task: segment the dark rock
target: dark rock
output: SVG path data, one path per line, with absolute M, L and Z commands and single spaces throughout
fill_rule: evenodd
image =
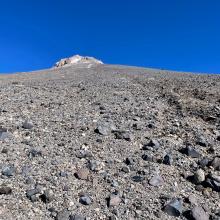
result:
M 169 154 L 168 154 L 164 156 L 163 160 L 163 164 L 170 165 L 172 165 L 173 161 L 173 159 L 171 155 Z
M 175 198 L 166 205 L 165 204 L 164 211 L 164 212 L 171 216 L 178 217 L 182 214 L 182 200 L 178 198 Z
M 6 154 L 8 153 L 8 149 L 4 147 L 1 152 L 1 153 Z
M 150 148 L 155 149 L 153 150 L 158 150 L 160 147 L 161 146 L 158 140 L 154 139 L 151 139 L 153 140 L 149 140 L 151 141 L 143 146 L 143 150 L 150 150 Z
M 132 141 L 133 140 L 133 136 L 127 131 L 116 130 L 118 131 L 114 131 L 115 137 L 117 139 L 123 139 L 127 141 Z
M 153 156 L 147 154 L 143 154 L 145 155 L 142 155 L 142 159 L 146 161 L 153 162 Z
M 70 218 L 70 212 L 68 210 L 64 210 L 60 212 L 59 212 L 56 217 L 56 220 L 69 220 Z
M 79 200 L 80 203 L 84 205 L 90 205 L 92 203 L 92 199 L 87 195 L 82 195 Z
M 45 190 L 43 194 L 40 196 L 41 200 L 45 203 L 49 203 L 53 200 L 54 196 L 52 190 Z
M 135 161 L 134 159 L 130 158 L 126 158 L 125 163 L 128 165 L 134 165 Z
M 218 136 L 217 139 L 217 141 L 220 141 L 220 136 Z
M 7 195 L 12 193 L 12 189 L 9 187 L 3 185 L 1 186 L 0 187 L 0 195 L 4 194 Z
M 220 171 L 220 157 L 216 157 L 212 160 L 211 165 L 215 170 L 216 170 Z
M 204 210 L 202 207 L 197 206 L 195 207 L 191 210 L 191 219 L 194 220 L 209 220 L 209 216 Z
M 22 125 L 22 128 L 27 129 L 32 129 L 34 126 L 32 122 L 26 120 Z
M 142 176 L 133 176 L 131 179 L 135 182 L 142 182 L 144 179 L 144 177 Z
M 32 149 L 30 150 L 28 155 L 30 159 L 31 159 L 38 156 L 42 156 L 42 152 L 38 150 L 34 149 Z
M 193 158 L 197 158 L 201 157 L 201 154 L 196 150 L 190 146 L 187 146 L 187 147 L 181 150 L 181 152 L 187 155 L 188 156 L 192 157 Z
M 201 168 L 203 168 L 209 165 L 210 161 L 208 158 L 205 158 L 201 159 L 198 163 Z
M 164 184 L 164 181 L 162 177 L 158 175 L 156 175 L 150 179 L 149 184 L 153 186 L 160 186 Z
M 13 176 L 15 172 L 15 167 L 13 166 L 7 166 L 5 167 L 4 167 L 2 171 L 2 175 L 9 177 Z

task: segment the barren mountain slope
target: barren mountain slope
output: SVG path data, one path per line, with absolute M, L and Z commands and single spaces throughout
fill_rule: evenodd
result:
M 29 73 L 0 76 L 0 121 L 1 125 L 0 134 L 0 169 L 1 173 L 0 184 L 0 219 L 40 219 L 56 219 L 60 220 L 75 219 L 123 219 L 175 219 L 174 215 L 181 219 L 220 219 L 219 206 L 220 176 L 220 126 L 220 75 L 202 75 L 122 66 L 102 65 L 93 66 L 89 68 L 78 65 Z

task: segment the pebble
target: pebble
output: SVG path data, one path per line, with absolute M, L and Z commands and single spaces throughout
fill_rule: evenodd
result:
M 168 154 L 164 156 L 163 160 L 163 164 L 168 165 L 172 165 L 173 161 L 173 159 L 171 155 L 169 154 Z
M 40 196 L 41 200 L 45 203 L 49 203 L 54 199 L 54 195 L 52 190 L 45 190 L 43 194 Z
M 201 155 L 199 152 L 190 146 L 188 146 L 181 151 L 188 156 L 189 156 L 193 158 L 199 158 Z
M 94 160 L 90 160 L 88 164 L 88 168 L 92 171 L 100 171 L 101 170 L 103 166 L 101 162 Z
M 208 166 L 209 162 L 210 162 L 208 158 L 205 157 L 201 159 L 198 163 L 201 168 L 203 168 L 207 166 Z
M 77 214 L 75 215 L 71 215 L 69 220 L 85 220 L 87 219 L 83 216 Z
M 208 144 L 204 136 L 199 136 L 197 139 L 196 144 L 197 144 L 203 147 L 207 147 L 208 145 Z
M 167 204 L 164 208 L 164 212 L 171 216 L 178 217 L 182 214 L 182 200 L 178 198 L 176 198 L 174 199 Z
M 0 185 L 0 195 L 4 194 L 7 195 L 12 193 L 12 188 L 7 186 L 2 185 L 1 187 Z
M 158 175 L 156 175 L 150 179 L 149 184 L 152 186 L 160 186 L 164 184 L 164 181 L 162 177 Z
M 191 214 L 192 220 L 209 220 L 209 216 L 204 210 L 202 207 L 197 206 L 195 207 L 191 210 Z
M 31 200 L 33 202 L 37 201 L 38 199 L 36 196 L 36 195 L 41 193 L 41 191 L 39 189 L 35 188 L 36 189 L 27 190 L 26 193 L 27 198 Z
M 134 165 L 135 161 L 133 158 L 126 158 L 125 160 L 125 164 L 128 165 Z
M 82 195 L 79 200 L 80 203 L 84 205 L 90 205 L 92 203 L 92 199 L 87 195 Z
M 88 179 L 89 171 L 88 169 L 84 168 L 80 169 L 75 173 L 75 176 L 79 179 L 83 180 L 87 180 Z
M 3 168 L 2 171 L 2 175 L 9 177 L 13 176 L 15 172 L 15 168 L 12 166 L 7 166 Z
M 102 135 L 106 136 L 110 134 L 111 130 L 110 130 L 109 126 L 105 125 L 107 124 L 101 124 L 103 125 L 99 125 L 95 130 L 95 132 L 101 135 Z
M 130 171 L 129 167 L 125 166 L 123 168 L 122 166 L 122 171 L 125 173 L 129 173 Z
M 154 159 L 153 156 L 147 154 L 143 154 L 145 155 L 142 155 L 142 159 L 145 161 L 153 162 Z
M 117 139 L 123 139 L 127 141 L 132 141 L 133 140 L 133 136 L 127 131 L 116 130 L 118 131 L 114 131 L 115 137 Z
M 136 175 L 138 176 L 133 176 L 131 179 L 135 182 L 141 182 L 145 179 L 143 178 L 145 177 L 141 176 Z
M 220 157 L 216 157 L 212 160 L 211 165 L 215 170 L 220 170 Z
M 0 128 L 0 140 L 4 140 L 8 138 L 10 135 L 7 129 L 5 128 Z
M 69 220 L 70 218 L 70 212 L 68 210 L 64 210 L 60 212 L 59 211 L 56 217 L 56 220 Z
M 118 206 L 120 204 L 121 200 L 121 197 L 120 199 L 119 195 L 112 194 L 112 196 L 111 194 L 108 200 L 108 207 Z
M 34 126 L 32 122 L 31 121 L 27 121 L 27 120 L 22 124 L 22 128 L 27 129 L 32 129 Z
M 148 142 L 150 143 L 147 143 L 147 144 L 143 146 L 143 150 L 149 150 L 149 147 L 153 148 L 154 150 L 158 150 L 160 147 L 161 146 L 158 140 L 154 139 L 152 139 Z
M 199 184 L 203 182 L 205 179 L 205 172 L 201 169 L 199 169 L 195 172 L 193 180 L 195 184 Z

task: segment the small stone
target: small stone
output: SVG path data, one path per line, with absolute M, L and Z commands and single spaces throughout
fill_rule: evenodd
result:
M 31 121 L 27 121 L 27 120 L 22 124 L 22 128 L 27 129 L 32 129 L 34 126 L 32 122 Z
M 160 147 L 161 146 L 158 140 L 154 139 L 151 139 L 153 140 L 149 140 L 151 141 L 143 146 L 143 150 L 149 150 L 149 147 L 153 148 L 154 150 L 158 150 Z
M 195 184 L 199 184 L 203 182 L 205 179 L 205 172 L 201 169 L 199 169 L 195 172 L 193 180 Z
M 133 165 L 135 162 L 135 160 L 131 158 L 126 158 L 125 162 L 127 166 L 128 165 Z
M 77 215 L 72 215 L 70 216 L 70 220 L 86 220 L 86 218 L 80 215 L 76 214 Z
M 39 194 L 40 194 L 40 190 L 36 188 L 35 189 L 27 190 L 26 193 L 27 198 L 31 200 L 33 202 L 37 201 L 38 199 L 36 195 Z
M 5 167 L 4 167 L 2 171 L 2 175 L 9 177 L 13 176 L 15 172 L 15 168 L 12 166 L 7 166 Z
M 28 155 L 30 159 L 31 159 L 38 156 L 42 156 L 42 152 L 38 150 L 34 149 L 32 149 L 30 150 Z
M 3 186 L 0 186 L 0 195 L 4 194 L 7 195 L 12 193 L 12 189 L 9 187 L 5 186 L 1 185 Z
M 144 177 L 142 176 L 133 176 L 131 179 L 135 182 L 142 182 L 144 179 Z
M 178 217 L 182 214 L 182 200 L 178 198 L 176 198 L 174 199 L 167 204 L 164 208 L 164 212 L 171 216 Z
M 64 210 L 60 212 L 59 211 L 56 217 L 56 220 L 69 220 L 70 216 L 70 212 L 68 210 Z
M 164 156 L 163 160 L 163 164 L 168 165 L 172 165 L 173 161 L 172 156 L 169 154 L 168 154 Z
M 130 171 L 129 167 L 125 166 L 123 168 L 122 166 L 122 171 L 126 173 L 129 173 Z
M 116 130 L 118 131 L 114 131 L 115 137 L 117 139 L 123 139 L 127 141 L 132 141 L 133 140 L 133 136 L 127 131 Z
M 201 168 L 203 168 L 207 166 L 208 166 L 209 162 L 210 162 L 208 158 L 203 158 L 197 163 L 199 164 Z
M 197 200 L 195 196 L 193 195 L 191 195 L 188 197 L 188 201 L 193 205 L 197 205 Z
M 195 207 L 191 210 L 191 214 L 192 220 L 209 220 L 209 216 L 204 210 L 202 207 L 197 206 Z
M 216 170 L 220 171 L 220 157 L 216 157 L 212 160 L 211 165 L 215 170 Z
M 92 199 L 87 195 L 82 195 L 79 200 L 80 203 L 84 205 L 90 205 L 92 203 Z
M 92 171 L 96 171 L 96 172 L 101 170 L 102 168 L 103 167 L 101 162 L 94 160 L 90 160 L 88 164 L 88 168 Z
M 95 132 L 101 135 L 107 136 L 107 134 L 108 136 L 110 132 L 110 128 L 106 125 L 99 125 L 95 130 Z
M 194 158 L 199 158 L 201 155 L 199 152 L 190 146 L 185 147 L 187 148 L 182 149 L 182 153 L 186 154 L 186 155 L 191 157 Z
M 45 190 L 43 194 L 40 196 L 41 200 L 45 203 L 50 203 L 53 199 L 54 198 L 53 191 L 51 190 Z
M 84 150 L 80 150 L 76 152 L 76 157 L 80 159 L 91 157 L 92 157 L 92 154 L 88 151 Z
M 197 139 L 196 144 L 197 144 L 203 147 L 207 147 L 208 145 L 208 144 L 204 136 L 199 136 Z
M 88 179 L 89 171 L 88 169 L 84 168 L 80 169 L 75 173 L 75 176 L 79 179 L 83 180 L 87 180 Z
M 108 207 L 118 206 L 120 204 L 121 200 L 121 197 L 120 199 L 119 195 L 112 194 L 109 198 L 108 201 Z
M 154 159 L 153 156 L 147 154 L 143 154 L 145 155 L 142 155 L 142 159 L 145 161 L 153 162 Z
M 8 149 L 4 147 L 1 152 L 1 153 L 6 154 L 8 153 Z
M 164 184 L 164 181 L 162 177 L 158 175 L 156 175 L 150 179 L 149 184 L 153 186 L 160 186 Z
M 5 128 L 0 127 L 0 140 L 4 140 L 8 138 L 10 136 L 7 129 Z

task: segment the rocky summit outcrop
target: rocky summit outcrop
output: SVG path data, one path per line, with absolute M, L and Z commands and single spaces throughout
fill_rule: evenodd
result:
M 151 69 L 112 65 L 94 65 L 89 69 L 87 64 L 73 64 L 65 68 L 57 68 L 31 73 L 26 73 L 4 76 L 0 76 L 0 220 L 163 220 L 220 220 L 219 206 L 220 186 L 220 75 L 209 75 L 181 73 Z M 75 63 L 89 61 L 75 57 Z
M 97 59 L 93 57 L 84 56 L 76 55 L 68 58 L 64 58 L 57 62 L 54 67 L 57 68 L 68 66 L 75 65 L 83 65 L 89 67 L 93 67 L 91 66 L 103 64 L 104 63 L 100 60 Z

